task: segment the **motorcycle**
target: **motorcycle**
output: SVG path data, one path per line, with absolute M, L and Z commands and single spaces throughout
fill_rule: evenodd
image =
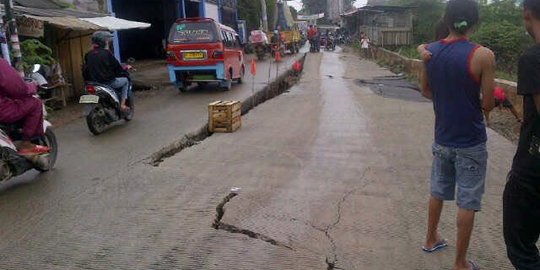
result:
M 254 47 L 254 50 L 257 57 L 257 59 L 261 61 L 264 60 L 266 52 L 266 46 L 262 43 L 255 43 L 251 45 Z
M 325 50 L 330 51 L 330 50 L 334 51 L 336 46 L 334 39 L 330 37 L 328 37 L 327 39 L 326 37 L 325 46 Z
M 271 54 L 272 58 L 274 58 L 276 57 L 276 53 L 279 51 L 282 56 L 284 55 L 285 51 L 285 47 L 283 43 L 281 42 L 277 43 L 272 43 L 271 46 Z
M 256 30 L 252 31 L 249 39 L 250 43 L 250 45 L 254 50 L 257 56 L 258 60 L 264 60 L 265 55 L 268 49 L 267 50 L 268 38 L 267 36 L 263 31 L 259 30 Z
M 85 82 L 85 88 L 86 94 L 80 97 L 79 103 L 85 105 L 84 114 L 86 118 L 87 125 L 91 133 L 98 135 L 102 133 L 110 126 L 124 120 L 128 122 L 132 120 L 135 112 L 134 99 L 132 91 L 133 84 L 128 71 L 131 67 L 125 67 L 124 77 L 128 78 L 129 83 L 128 96 L 126 101 L 127 105 L 130 109 L 124 112 L 121 108 L 120 99 L 121 93 L 120 89 L 114 89 L 107 85 L 89 81 Z
M 4 124 L 0 123 L 0 182 L 6 181 L 16 176 L 18 176 L 28 171 L 35 169 L 41 172 L 46 172 L 54 168 L 58 154 L 58 146 L 55 134 L 52 129 L 52 124 L 45 119 L 47 114 L 44 106 L 43 105 L 44 115 L 43 123 L 44 131 L 44 135 L 32 141 L 32 143 L 49 147 L 50 152 L 46 154 L 37 155 L 30 160 L 29 158 L 19 155 L 14 141 L 18 141 L 22 139 L 22 123 L 8 124 Z

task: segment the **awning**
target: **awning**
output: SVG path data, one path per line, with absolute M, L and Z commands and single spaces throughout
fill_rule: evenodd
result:
M 44 22 L 60 28 L 81 31 L 86 31 L 107 30 L 111 31 L 133 29 L 142 29 L 149 28 L 152 24 L 147 23 L 132 21 L 113 17 L 108 14 L 75 10 L 73 9 L 41 9 L 28 7 L 14 6 L 13 9 L 16 17 L 28 18 Z M 4 12 L 4 7 L 0 3 L 0 13 Z
M 149 28 L 152 24 L 147 23 L 132 21 L 114 17 L 108 16 L 107 17 L 85 18 L 81 18 L 81 20 L 88 22 L 106 29 L 110 31 L 114 31 L 132 29 L 144 29 Z
M 94 30 L 106 30 L 106 28 L 101 27 L 97 25 L 84 21 L 79 18 L 69 16 L 63 17 L 47 17 L 28 15 L 22 15 L 22 17 L 30 18 L 48 23 L 55 26 L 59 28 L 79 31 Z

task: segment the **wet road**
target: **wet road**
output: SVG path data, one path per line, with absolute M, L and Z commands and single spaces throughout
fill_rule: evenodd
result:
M 7 269 L 286 269 L 449 269 L 453 260 L 453 243 L 446 251 L 427 255 L 420 250 L 424 235 L 433 128 L 432 105 L 411 88 L 397 93 L 394 85 L 386 87 L 376 79 L 393 74 L 353 55 L 337 52 L 309 55 L 306 64 L 307 70 L 300 83 L 284 94 L 259 106 L 244 117 L 242 129 L 232 134 L 215 134 L 199 144 L 165 160 L 158 168 L 145 164 L 144 157 L 182 135 L 181 127 L 199 128 L 206 117 L 206 107 L 199 108 L 194 101 L 205 105 L 216 93 L 191 94 L 180 109 L 173 100 L 185 96 L 173 94 L 151 99 L 145 104 L 149 125 L 139 122 L 120 127 L 106 135 L 109 140 L 90 136 L 81 124 L 60 129 L 61 138 L 85 141 L 85 147 L 100 147 L 107 155 L 90 155 L 71 147 L 69 154 L 82 158 L 60 163 L 57 171 L 34 181 L 24 180 L 5 188 L 0 195 L 1 221 L 0 260 Z M 504 254 L 501 230 L 500 197 L 515 146 L 490 130 L 490 161 L 484 210 L 479 216 L 471 247 L 471 256 L 485 269 L 510 269 Z M 442 217 L 442 233 L 454 243 L 455 205 L 449 203 Z M 181 110 L 193 110 L 196 121 L 177 115 Z M 231 187 L 241 187 L 239 195 L 226 202 Z M 368 88 L 357 81 L 377 81 L 377 88 Z M 155 125 L 176 135 L 164 134 L 150 128 Z M 223 216 L 216 221 L 216 207 L 224 210 Z M 136 151 L 129 144 L 142 144 Z M 163 141 L 154 145 L 149 138 Z
M 136 166 L 144 167 L 150 155 L 187 134 L 199 130 L 207 121 L 207 104 L 216 100 L 243 100 L 252 95 L 252 85 L 256 91 L 262 89 L 268 82 L 276 77 L 276 72 L 283 73 L 286 68 L 292 65 L 293 57 L 286 57 L 279 67 L 267 60 L 258 64 L 258 71 L 254 85 L 250 74 L 246 75 L 244 85 L 234 85 L 232 90 L 228 92 L 215 89 L 211 86 L 181 94 L 170 86 L 162 92 L 138 101 L 135 119 L 128 124 L 116 126 L 99 136 L 91 136 L 83 119 L 57 129 L 56 133 L 60 146 L 59 158 L 55 171 L 45 174 L 30 172 L 9 182 L 0 183 L 0 262 L 8 261 L 17 262 L 32 254 L 30 246 L 41 250 L 40 245 L 34 245 L 41 237 L 53 243 L 58 240 L 55 235 L 68 235 L 72 238 L 86 231 L 77 225 L 81 217 L 96 215 L 108 206 L 103 204 L 96 208 L 87 208 L 87 199 L 90 194 L 96 195 L 96 200 L 100 201 L 99 194 L 112 179 L 117 180 Z M 121 189 L 130 185 L 128 177 L 123 183 L 115 189 Z M 23 252 L 13 252 L 17 247 L 27 250 Z M 11 269 L 31 269 L 27 267 L 15 267 Z

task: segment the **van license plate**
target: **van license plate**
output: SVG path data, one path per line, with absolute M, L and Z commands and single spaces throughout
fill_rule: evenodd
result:
M 84 104 L 95 104 L 99 103 L 99 96 L 93 95 L 84 95 L 80 97 L 80 99 L 79 103 Z
M 200 60 L 205 58 L 205 56 L 203 52 L 187 52 L 183 53 L 183 58 L 186 60 Z

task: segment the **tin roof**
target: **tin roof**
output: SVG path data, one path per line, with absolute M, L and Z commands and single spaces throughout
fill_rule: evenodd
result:
M 131 21 L 119 18 L 108 16 L 104 17 L 82 18 L 80 20 L 99 26 L 106 29 L 110 31 L 114 31 L 132 29 L 143 29 L 148 28 L 152 25 L 148 23 L 139 22 L 135 21 Z
M 109 15 L 108 14 L 98 13 L 94 12 L 82 11 L 71 9 L 63 8 L 47 9 L 43 9 L 31 7 L 18 6 L 14 6 L 13 9 L 16 14 L 23 14 L 36 16 L 49 17 L 64 17 L 68 16 L 72 17 L 81 18 L 104 17 Z
M 29 7 L 43 9 L 54 9 L 63 8 L 66 6 L 63 6 L 54 1 L 50 0 L 14 0 L 12 4 L 20 6 Z
M 15 6 L 14 5 L 13 10 L 16 16 L 31 18 L 45 22 L 60 28 L 80 31 L 89 30 L 106 30 L 113 31 L 131 29 L 142 29 L 150 27 L 151 24 L 140 22 L 126 20 L 109 16 L 108 14 L 99 13 L 60 8 L 50 9 L 43 9 L 31 7 Z M 0 13 L 4 13 L 4 6 L 0 4 Z

